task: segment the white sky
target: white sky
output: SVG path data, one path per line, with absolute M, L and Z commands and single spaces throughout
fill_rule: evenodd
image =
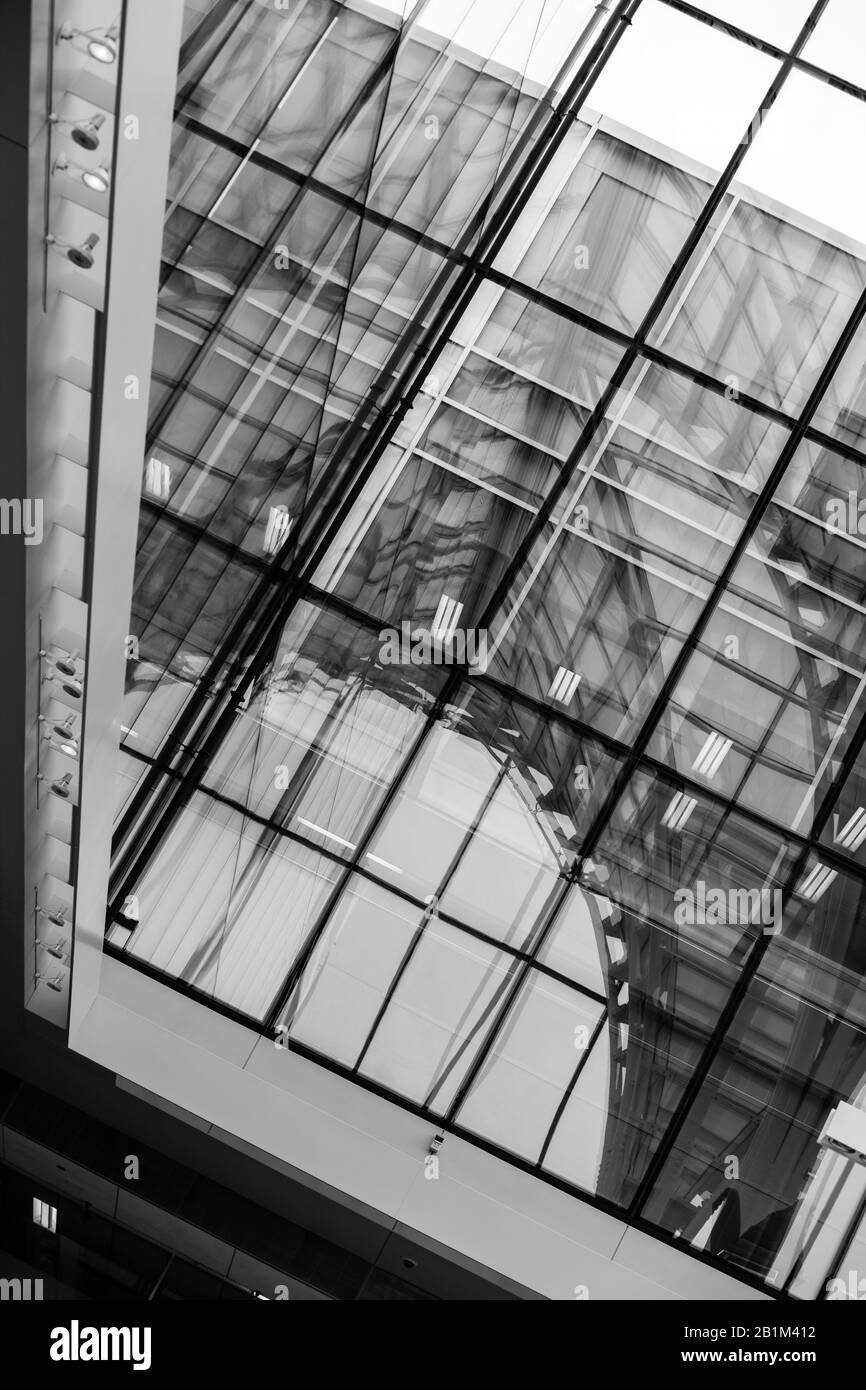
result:
M 654 0 L 646 0 L 587 99 L 587 106 L 721 172 L 759 105 L 779 66 L 773 59 Z M 760 130 L 739 172 L 739 181 L 866 245 L 866 200 L 859 171 L 860 153 L 866 146 L 866 104 L 803 74 L 794 73 Z M 594 0 L 432 0 L 420 21 L 421 27 L 449 37 L 461 46 L 545 84 L 550 81 L 570 46 L 596 10 Z M 866 88 L 866 0 L 831 0 L 803 56 Z M 813 0 L 705 0 L 705 9 L 784 47 L 794 40 Z M 405 15 L 409 0 L 385 0 L 387 7 Z

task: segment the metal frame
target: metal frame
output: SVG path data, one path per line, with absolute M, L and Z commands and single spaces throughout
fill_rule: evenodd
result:
M 442 255 L 442 285 L 436 284 L 414 318 L 423 322 L 426 310 L 438 310 L 429 329 L 402 338 L 339 446 L 335 480 L 309 499 L 323 511 L 339 492 L 342 500 L 332 517 L 315 522 L 284 569 L 285 552 L 270 565 L 259 565 L 262 580 L 214 658 L 211 670 L 221 672 L 237 633 L 250 624 L 253 630 L 232 665 L 222 700 L 207 704 L 204 691 L 188 703 L 163 752 L 154 760 L 126 750 L 152 766 L 145 783 L 136 790 L 117 839 L 125 844 L 109 915 L 145 867 L 193 790 L 202 786 L 210 761 L 234 719 L 240 693 L 264 670 L 278 629 L 299 600 L 312 597 L 337 612 L 351 607 L 315 589 L 311 578 L 439 352 L 481 280 L 515 292 L 625 349 L 554 485 L 501 578 L 477 625 L 484 628 L 498 610 L 572 481 L 581 484 L 556 527 L 562 530 L 589 476 L 580 466 L 602 427 L 617 428 L 608 413 L 634 365 L 665 367 L 718 395 L 726 387 L 707 373 L 678 362 L 649 338 L 728 193 L 757 129 L 754 120 L 718 180 L 633 336 L 611 328 L 494 269 L 491 264 L 565 135 L 566 124 L 615 48 L 641 0 L 620 0 L 565 96 L 539 135 L 534 159 L 512 159 L 465 241 L 452 249 L 392 219 L 369 212 L 360 201 L 322 188 L 323 194 L 368 219 Z M 689 786 L 702 797 L 787 840 L 797 851 L 783 892 L 790 896 L 811 853 L 860 881 L 864 871 L 819 840 L 836 799 L 866 740 L 866 717 L 862 717 L 816 813 L 809 836 L 780 830 L 773 822 L 647 756 L 647 749 L 672 695 L 798 447 L 806 439 L 862 465 L 866 456 L 812 426 L 811 419 L 866 314 L 864 291 L 800 413 L 795 418 L 756 398 L 737 396 L 742 408 L 785 427 L 789 435 L 695 621 L 630 745 L 625 745 L 484 675 L 483 684 L 616 755 L 621 767 L 581 843 L 578 870 L 591 856 L 620 798 L 640 764 L 651 767 L 670 784 Z M 263 1023 L 242 1016 L 245 1024 L 270 1037 L 328 923 L 333 905 L 353 872 L 374 880 L 360 862 L 415 762 L 416 755 L 466 674 L 456 670 L 444 685 L 349 860 L 318 850 L 344 867 Z M 628 1220 L 641 1228 L 641 1214 L 770 944 L 760 936 L 723 1008 L 628 1210 Z M 531 967 L 582 990 L 536 959 L 570 886 L 564 881 L 535 933 L 532 949 L 521 953 L 455 920 L 453 924 L 515 956 L 516 970 L 506 980 L 498 1015 L 483 1040 L 444 1120 L 445 1127 L 493 1152 L 504 1152 L 460 1129 L 455 1116 L 502 1030 Z M 800 56 L 829 0 L 818 0 L 788 53 L 680 0 L 660 2 L 720 30 L 781 62 L 758 113 L 773 105 L 792 70 L 803 71 L 865 101 L 866 92 L 814 66 Z M 421 1115 L 431 1113 L 358 1076 L 358 1069 L 388 1000 L 383 1003 L 354 1068 L 347 1070 L 292 1041 L 299 1051 Z M 199 999 L 205 996 L 109 946 L 109 953 Z M 304 187 L 314 187 L 313 177 L 300 178 L 257 153 L 245 152 L 252 162 Z M 209 795 L 287 837 L 303 839 L 211 790 Z M 546 1137 L 536 1172 L 591 1047 L 586 1049 Z M 493 232 L 484 219 L 498 199 L 507 207 L 505 223 Z M 188 127 L 227 149 L 236 143 L 193 120 Z M 391 986 L 392 995 L 427 922 L 421 922 Z M 373 620 L 353 610 L 349 615 L 363 626 L 375 626 Z M 775 1291 L 737 1271 L 738 1276 L 776 1297 Z M 417 899 L 388 885 L 386 890 L 419 905 Z M 207 998 L 207 1003 L 234 1018 L 239 1015 Z M 471 252 L 464 248 L 477 232 L 480 244 Z M 731 1266 L 706 1255 L 707 1261 L 730 1272 Z M 592 1043 L 606 1022 L 606 1012 L 597 1024 Z

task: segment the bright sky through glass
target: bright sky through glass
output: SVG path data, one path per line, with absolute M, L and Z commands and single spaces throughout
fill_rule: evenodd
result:
M 777 61 L 655 0 L 645 0 L 587 99 L 586 106 L 720 173 L 745 132 L 777 70 Z M 764 120 L 736 180 L 848 238 L 866 244 L 866 200 L 851 173 L 851 151 L 863 148 L 866 141 L 866 105 L 819 81 L 794 72 L 774 108 Z M 447 36 L 458 45 L 540 84 L 548 84 L 596 10 L 587 0 L 431 0 L 419 22 L 421 28 Z M 810 61 L 866 86 L 866 0 L 832 0 L 802 55 Z M 794 41 L 812 6 L 810 0 L 708 0 L 707 11 L 784 48 Z M 386 7 L 405 15 L 407 0 L 386 0 Z

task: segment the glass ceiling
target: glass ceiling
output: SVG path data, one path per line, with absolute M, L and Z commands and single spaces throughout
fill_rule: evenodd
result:
M 866 1170 L 818 1141 L 835 1105 L 866 1111 L 866 943 L 859 933 L 866 836 L 863 468 L 866 458 L 866 223 L 851 153 L 866 122 L 863 7 L 848 0 L 716 0 L 701 7 L 670 0 L 420 0 L 404 3 L 189 0 L 180 59 L 118 785 L 116 856 L 106 948 L 334 1068 L 752 1282 L 814 1300 L 866 1243 Z

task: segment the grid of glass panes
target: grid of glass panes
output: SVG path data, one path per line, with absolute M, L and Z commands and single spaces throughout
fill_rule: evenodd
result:
M 109 937 L 136 958 L 491 1143 L 801 1297 L 815 1297 L 863 1199 L 850 1183 L 826 1206 L 835 1171 L 816 1141 L 833 1101 L 859 1103 L 863 1058 L 861 949 L 856 942 L 866 818 L 861 736 L 863 572 L 859 507 L 866 330 L 858 330 L 819 401 L 816 388 L 866 286 L 856 211 L 840 205 L 833 230 L 816 224 L 816 189 L 839 141 L 838 99 L 856 130 L 866 93 L 840 89 L 804 61 L 855 81 L 837 35 L 856 18 L 833 0 L 788 73 L 784 54 L 814 7 L 711 3 L 705 24 L 657 0 L 643 0 L 492 263 L 477 264 L 475 292 L 291 612 L 260 679 L 135 889 L 148 908 L 132 939 L 118 926 Z M 191 698 L 219 698 L 224 669 L 212 663 L 234 620 L 292 573 L 294 538 L 314 533 L 341 483 L 336 446 L 476 254 L 502 178 L 554 75 L 530 76 L 542 39 L 573 49 L 588 15 L 549 0 L 521 6 L 523 60 L 513 59 L 517 8 L 499 6 L 501 30 L 481 57 L 434 23 L 440 5 L 414 12 L 298 1 L 207 29 L 208 4 L 191 6 L 172 163 L 135 602 L 120 810 L 135 808 L 136 786 Z M 778 165 L 785 125 L 763 117 L 763 93 L 782 77 L 779 111 L 811 111 L 818 138 L 793 175 Z M 700 899 L 701 887 L 766 906 L 785 894 L 779 918 L 677 913 L 677 895 Z M 474 671 L 411 655 L 417 632 L 482 643 Z M 673 157 L 664 92 L 673 86 L 688 147 Z M 451 6 L 469 26 L 482 5 Z

